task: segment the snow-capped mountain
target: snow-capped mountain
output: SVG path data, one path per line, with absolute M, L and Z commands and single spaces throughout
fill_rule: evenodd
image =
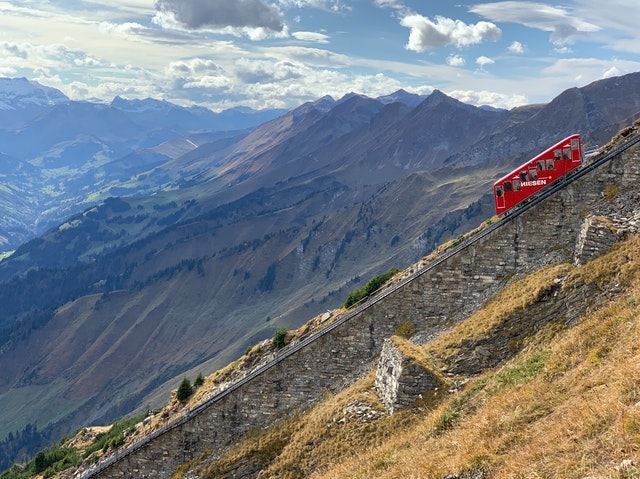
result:
M 35 117 L 50 107 L 71 101 L 70 99 L 60 91 L 54 88 L 43 86 L 36 82 L 29 81 L 25 78 L 0 78 L 0 129 L 8 129 L 18 127 Z
M 423 96 L 409 93 L 402 89 L 388 95 L 378 97 L 377 100 L 385 104 L 393 103 L 398 102 L 403 103 L 408 106 L 413 108 L 422 102 L 427 96 Z
M 36 82 L 29 81 L 25 78 L 0 78 L 0 109 L 6 110 L 10 109 L 15 110 L 27 107 L 31 105 L 46 107 L 69 101 L 69 98 L 60 91 L 54 88 L 43 86 Z

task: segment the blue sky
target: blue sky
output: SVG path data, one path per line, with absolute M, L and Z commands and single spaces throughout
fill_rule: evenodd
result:
M 256 108 L 289 108 L 328 94 L 337 99 L 351 91 L 375 97 L 401 89 L 426 95 L 436 88 L 467 103 L 508 108 L 524 104 L 547 102 L 563 90 L 608 77 L 640 71 L 640 2 L 636 0 L 511 1 L 321 0 L 0 0 L 0 77 L 25 77 L 59 89 L 72 98 L 111 100 L 116 94 L 127 98 L 159 98 L 185 105 L 197 104 L 218 110 L 240 105 Z

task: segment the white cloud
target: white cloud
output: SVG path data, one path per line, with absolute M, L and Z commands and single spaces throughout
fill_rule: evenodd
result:
M 84 52 L 80 50 L 70 48 L 65 45 L 60 43 L 45 45 L 33 45 L 29 43 L 0 42 L 0 68 L 27 69 L 43 71 L 56 70 L 69 70 L 78 65 L 95 64 L 99 63 L 99 60 L 89 56 Z
M 329 43 L 329 36 L 321 33 L 311 32 L 297 31 L 299 32 L 293 32 L 292 35 L 295 39 L 302 41 L 320 43 L 324 44 Z
M 446 61 L 448 65 L 455 67 L 459 67 L 464 66 L 466 62 L 464 58 L 462 56 L 458 55 L 451 55 L 449 56 L 448 56 Z
M 269 57 L 277 59 L 279 61 L 289 61 L 301 63 L 309 67 L 342 68 L 351 66 L 352 62 L 348 56 L 322 49 L 303 47 L 275 47 L 260 50 L 260 52 Z
M 575 12 L 582 17 L 599 25 L 602 29 L 597 36 L 598 40 L 610 48 L 619 51 L 636 54 L 640 54 L 640 30 L 638 26 L 638 18 L 640 18 L 640 3 L 636 0 L 607 0 L 605 9 L 601 0 L 575 0 Z
M 515 41 L 511 43 L 512 44 L 508 47 L 508 51 L 512 53 L 521 54 L 525 52 L 525 49 L 523 44 L 517 41 Z
M 405 48 L 413 51 L 422 52 L 444 46 L 453 45 L 460 48 L 480 43 L 485 40 L 496 40 L 501 36 L 501 31 L 495 24 L 482 21 L 475 24 L 467 24 L 459 20 L 436 16 L 434 21 L 419 14 L 410 14 L 401 19 L 401 25 L 410 29 L 409 40 Z
M 233 84 L 233 80 L 229 74 L 212 60 L 197 58 L 184 61 L 179 61 L 171 62 L 165 70 L 166 74 L 172 83 L 174 88 L 192 88 L 205 82 L 210 85 L 215 84 L 219 87 L 227 87 Z
M 13 42 L 0 42 L 0 51 L 3 57 L 13 57 L 17 58 L 26 59 L 28 54 L 27 49 L 24 45 L 20 45 Z
M 352 9 L 341 0 L 278 0 L 278 4 L 283 7 L 288 8 L 294 7 L 299 8 L 305 8 L 309 7 L 336 12 L 346 10 Z
M 610 78 L 612 77 L 619 76 L 623 73 L 616 67 L 615 66 L 608 68 L 603 74 L 603 78 Z
M 455 90 L 446 94 L 465 103 L 478 106 L 487 105 L 497 108 L 509 109 L 520 106 L 530 103 L 525 95 L 517 94 L 505 94 L 484 90 L 480 91 L 466 90 Z
M 640 71 L 640 61 L 616 60 L 612 60 L 593 58 L 575 58 L 571 59 L 560 59 L 551 65 L 541 70 L 541 76 L 552 79 L 574 83 L 569 86 L 576 86 L 574 79 L 579 78 L 581 82 L 590 82 L 601 79 L 606 78 L 614 73 L 620 75 Z
M 475 62 L 479 65 L 481 69 L 483 69 L 485 65 L 495 64 L 494 63 L 496 62 L 494 60 L 485 56 L 481 56 L 477 58 Z
M 553 52 L 560 55 L 568 55 L 572 53 L 573 53 L 573 49 L 567 46 L 558 46 L 553 49 Z
M 138 23 L 132 22 L 128 22 L 120 24 L 109 22 L 104 21 L 99 24 L 99 32 L 106 34 L 113 34 L 120 35 L 124 37 L 138 36 L 149 32 L 151 30 L 149 28 L 145 27 Z
M 307 68 L 300 64 L 288 61 L 282 61 L 276 62 L 265 60 L 261 60 L 239 59 L 236 63 L 236 68 L 235 75 L 241 82 L 246 84 L 269 83 L 277 83 L 290 80 L 299 79 L 309 72 Z
M 470 11 L 496 22 L 507 22 L 519 24 L 544 31 L 551 32 L 550 41 L 557 45 L 564 45 L 573 41 L 576 35 L 598 32 L 602 28 L 581 18 L 564 7 L 550 5 L 538 2 L 524 1 L 500 1 L 492 3 L 481 4 L 470 7 Z
M 382 8 L 405 9 L 405 7 L 402 1 L 403 0 L 374 0 L 374 4 L 378 7 Z

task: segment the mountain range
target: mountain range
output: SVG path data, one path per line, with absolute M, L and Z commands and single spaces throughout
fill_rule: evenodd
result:
M 37 427 L 44 442 L 82 425 L 111 421 L 131 412 L 162 405 L 183 374 L 208 373 L 238 358 L 247 347 L 273 335 L 275 328 L 296 328 L 312 316 L 342 304 L 351 290 L 376 274 L 413 263 L 442 242 L 481 223 L 492 215 L 491 183 L 514 166 L 563 137 L 579 132 L 587 148 L 600 145 L 640 113 L 640 72 L 564 91 L 548 104 L 524 106 L 507 111 L 469 106 L 437 91 L 424 98 L 402 92 L 376 100 L 352 93 L 339 100 L 326 97 L 287 112 L 237 112 L 244 120 L 225 119 L 226 129 L 215 125 L 216 115 L 197 108 L 187 109 L 154 100 L 115 100 L 110 104 L 72 102 L 50 89 L 37 88 L 31 100 L 24 80 L 14 80 L 17 92 L 0 83 L 0 106 L 16 113 L 0 132 L 0 174 L 3 178 L 0 199 L 5 215 L 0 231 L 7 248 L 16 250 L 0 262 L 0 435 L 16 437 L 13 458 L 43 445 L 18 443 L 25 430 Z
M 5 213 L 0 220 L 0 248 L 8 251 L 63 221 L 65 217 L 97 203 L 112 195 L 150 193 L 159 185 L 147 185 L 151 189 L 140 191 L 127 189 L 126 183 L 130 177 L 183 154 L 206 142 L 236 135 L 282 114 L 284 110 L 257 111 L 240 107 L 216 113 L 201 107 L 183 107 L 155 99 L 129 100 L 117 97 L 110 103 L 72 101 L 60 91 L 27 80 L 1 78 L 0 83 L 0 171 L 4 186 L 0 194 L 0 205 Z

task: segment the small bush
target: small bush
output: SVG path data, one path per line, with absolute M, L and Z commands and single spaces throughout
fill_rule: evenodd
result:
M 108 432 L 98 434 L 94 443 L 87 448 L 83 456 L 85 458 L 89 457 L 92 453 L 101 450 L 105 452 L 112 448 L 124 443 L 124 437 L 134 433 L 136 429 L 136 424 L 144 420 L 147 415 L 136 416 L 122 421 L 115 422 Z
M 184 377 L 177 390 L 176 395 L 177 399 L 182 402 L 186 400 L 191 396 L 193 392 L 193 388 L 188 378 Z
M 348 297 L 343 306 L 347 308 L 372 295 L 378 290 L 391 278 L 400 271 L 394 267 L 387 272 L 379 275 L 373 278 L 362 288 L 358 288 L 353 290 Z
M 415 333 L 415 329 L 411 324 L 411 323 L 407 321 L 404 321 L 396 328 L 395 333 L 398 336 L 408 339 Z
M 455 240 L 452 241 L 451 246 L 454 247 L 455 247 L 461 244 L 464 240 L 464 236 L 461 234 L 457 236 Z
M 202 374 L 203 373 L 199 373 L 193 385 L 196 389 L 204 384 L 204 378 Z
M 275 332 L 273 337 L 272 340 L 272 344 L 278 349 L 282 349 L 286 344 L 286 337 L 289 331 L 285 328 L 278 328 Z
M 605 189 L 603 193 L 603 198 L 609 202 L 613 202 L 618 195 L 619 193 L 619 189 L 616 185 L 612 184 L 610 184 L 605 187 Z

